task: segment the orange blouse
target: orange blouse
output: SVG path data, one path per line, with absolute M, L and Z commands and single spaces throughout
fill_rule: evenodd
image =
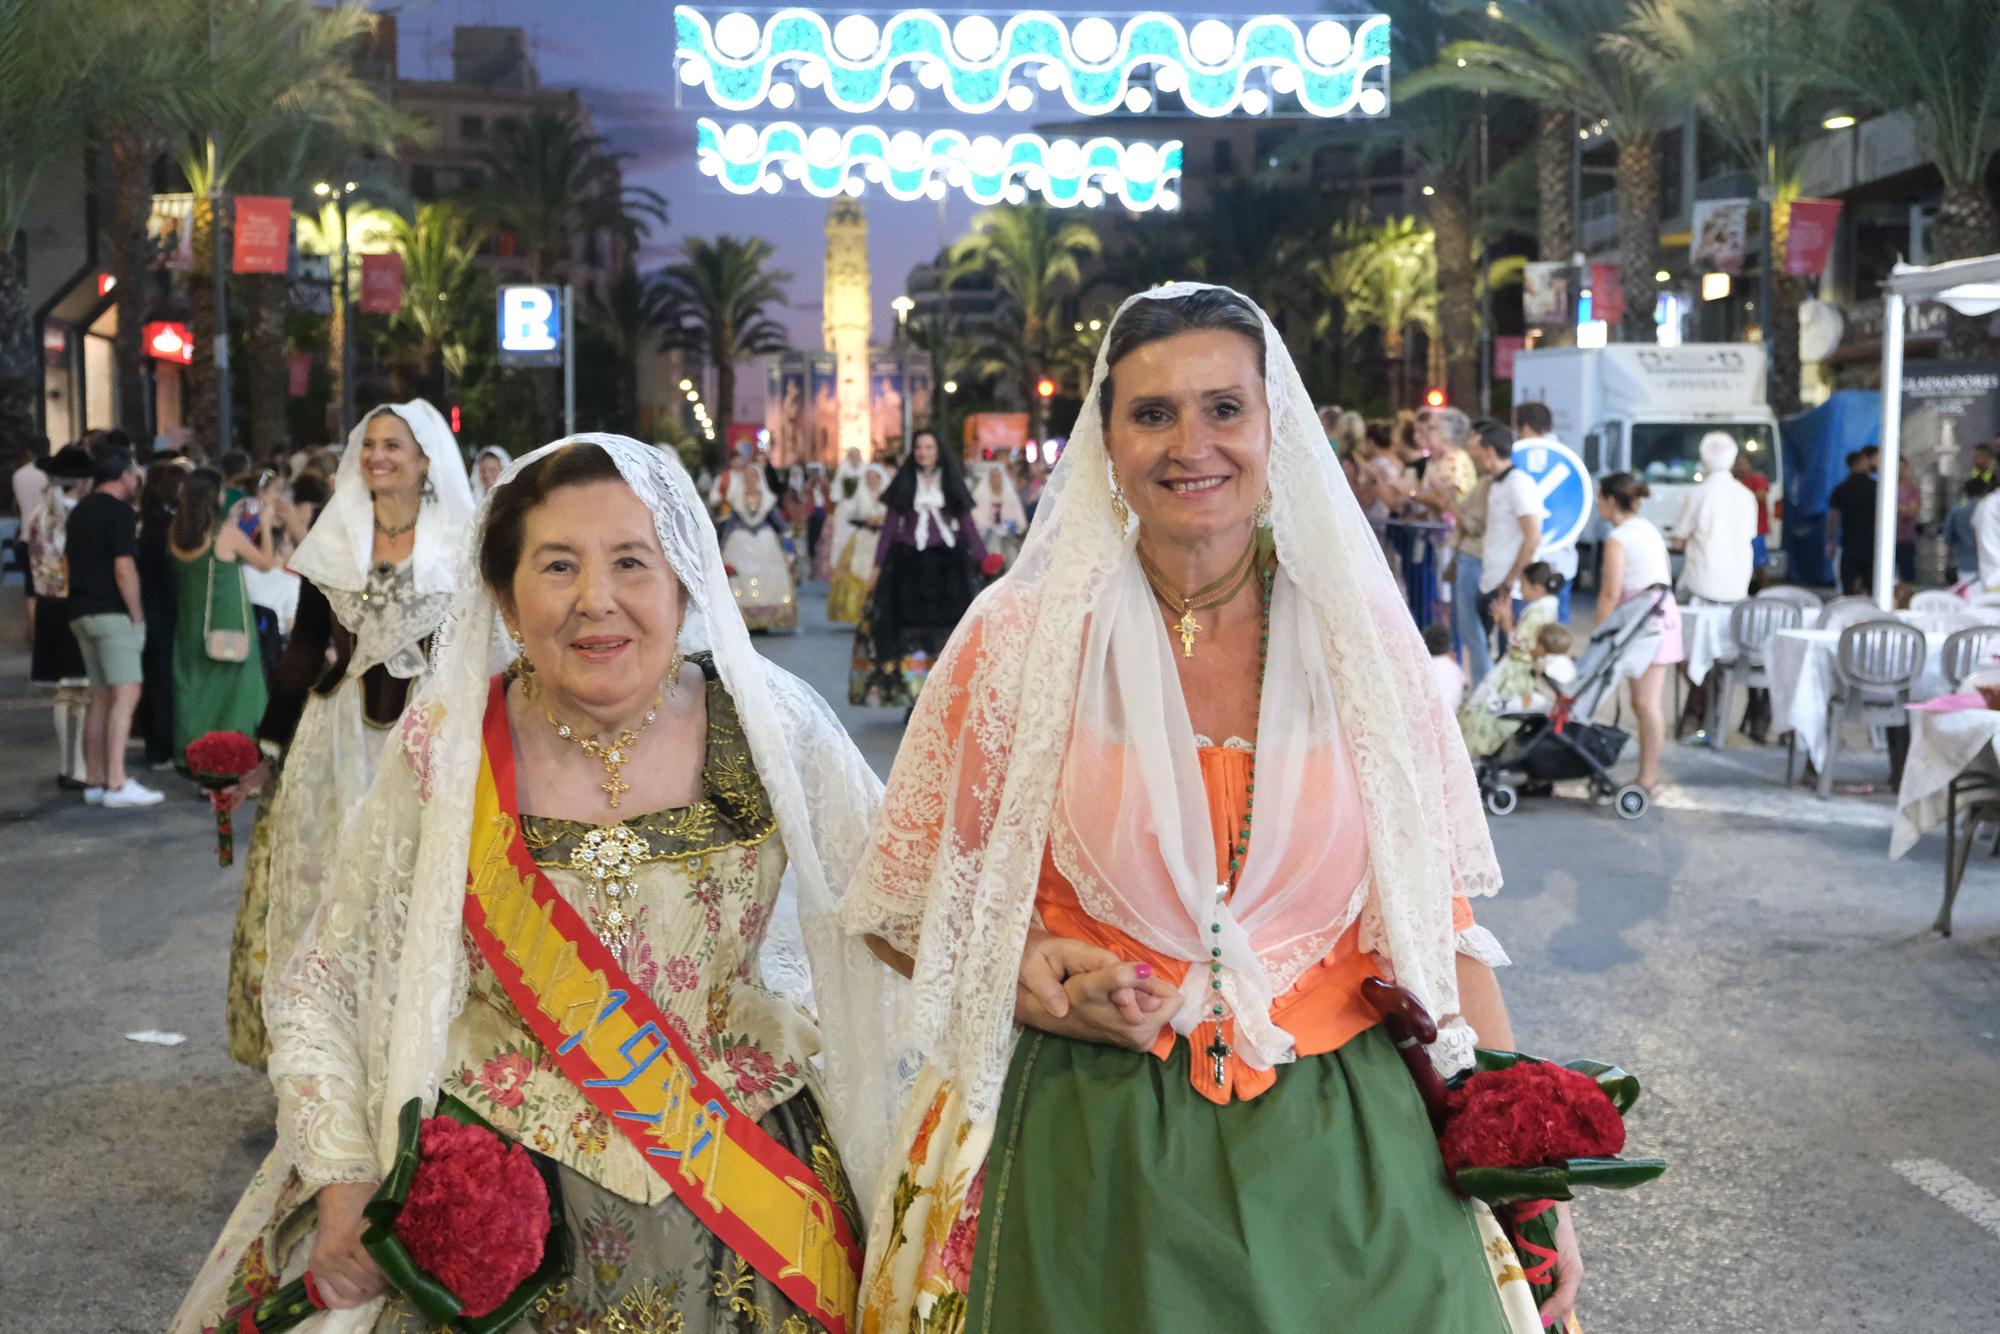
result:
M 1273 1000 L 1271 1020 L 1293 1036 L 1299 1057 L 1331 1053 L 1379 1021 L 1358 993 L 1361 982 L 1370 977 L 1387 975 L 1374 956 L 1359 950 L 1357 925 L 1350 926 L 1323 960 L 1306 969 L 1289 990 Z M 1090 917 L 1049 853 L 1045 854 L 1035 900 L 1043 928 L 1057 935 L 1082 940 L 1114 952 L 1127 961 L 1148 963 L 1163 980 L 1179 987 L 1192 963 L 1154 953 L 1121 931 Z M 1226 879 L 1229 851 L 1247 810 L 1253 753 L 1238 748 L 1202 747 L 1198 752 L 1216 850 L 1218 880 Z M 1228 1082 L 1218 1088 L 1211 1077 L 1212 1062 L 1198 1055 L 1191 1063 L 1190 1082 L 1201 1095 L 1218 1104 L 1257 1096 L 1275 1084 L 1276 1070 L 1255 1071 L 1233 1054 L 1227 1059 Z M 1468 901 L 1459 896 L 1453 900 L 1454 930 L 1463 931 L 1475 923 Z M 1188 1038 L 1194 1053 L 1202 1053 L 1215 1035 L 1213 1023 L 1202 1023 Z M 1179 1035 L 1164 1027 L 1152 1053 L 1163 1060 L 1171 1053 Z M 1233 1020 L 1224 1019 L 1222 1038 L 1233 1047 Z

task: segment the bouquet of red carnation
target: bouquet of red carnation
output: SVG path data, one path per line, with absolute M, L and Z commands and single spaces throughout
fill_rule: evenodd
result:
M 233 804 L 228 791 L 260 763 L 262 757 L 257 743 L 241 732 L 208 732 L 189 743 L 184 754 L 193 780 L 207 792 L 216 821 L 218 865 L 226 867 L 233 863 Z
M 417 1098 L 404 1105 L 399 1122 L 399 1148 L 391 1172 L 364 1211 L 369 1224 L 361 1240 L 395 1289 L 405 1296 L 429 1326 L 469 1334 L 492 1334 L 511 1325 L 566 1274 L 565 1227 L 553 1174 L 520 1146 L 508 1142 L 463 1104 L 447 1096 L 440 1099 L 438 1114 L 424 1119 Z M 309 1273 L 239 1313 L 237 1334 L 275 1334 L 293 1327 L 323 1307 Z
M 1454 1079 L 1445 1089 L 1440 1147 L 1457 1190 L 1487 1203 L 1513 1243 L 1538 1305 L 1557 1287 L 1556 1202 L 1571 1200 L 1576 1186 L 1627 1189 L 1659 1177 L 1667 1165 L 1660 1159 L 1620 1159 L 1625 1142 L 1624 1116 L 1641 1095 L 1638 1079 L 1615 1067 L 1587 1060 L 1558 1064 L 1515 1053 L 1479 1049 L 1473 1070 Z

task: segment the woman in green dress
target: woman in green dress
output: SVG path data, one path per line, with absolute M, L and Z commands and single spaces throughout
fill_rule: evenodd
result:
M 1246 299 L 1225 289 L 1176 283 L 1134 296 L 1109 326 L 1092 388 L 1015 566 L 961 620 L 914 712 L 891 774 L 872 846 L 843 899 L 843 922 L 914 983 L 915 1036 L 923 1057 L 871 1215 L 859 1328 L 895 1334 L 1187 1334 L 1223 1329 L 1273 1333 L 1532 1334 L 1570 1313 L 1581 1271 L 1566 1212 L 1561 1215 L 1562 1285 L 1540 1311 L 1487 1210 L 1454 1194 L 1414 1080 L 1362 995 L 1368 979 L 1389 975 L 1440 1020 L 1430 1059 L 1449 1072 L 1513 1038 L 1493 966 L 1507 961 L 1468 901 L 1497 891 L 1500 877 L 1461 737 L 1431 683 L 1426 653 L 1276 330 Z
M 189 474 L 168 535 L 181 611 L 175 622 L 173 653 L 175 762 L 185 769 L 185 749 L 192 740 L 212 731 L 233 731 L 253 736 L 267 702 L 262 666 L 256 650 L 256 629 L 242 574 L 244 564 L 263 572 L 279 564 L 272 545 L 273 524 L 261 525 L 255 542 L 232 524 L 224 524 L 221 506 L 223 479 L 215 469 L 199 468 Z

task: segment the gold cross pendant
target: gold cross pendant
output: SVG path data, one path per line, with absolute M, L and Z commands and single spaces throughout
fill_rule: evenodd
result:
M 1184 658 L 1191 658 L 1195 636 L 1205 628 L 1196 619 L 1192 608 L 1185 608 L 1176 626 L 1182 645 Z
M 1214 1083 L 1219 1088 L 1224 1086 L 1227 1072 L 1226 1065 L 1228 1059 L 1233 1053 L 1233 1049 L 1222 1037 L 1220 1024 L 1217 1024 L 1211 1043 L 1203 1051 L 1211 1060 Z
M 625 792 L 630 790 L 630 786 L 624 783 L 615 773 L 599 786 L 607 794 L 610 809 L 618 809 L 620 796 Z

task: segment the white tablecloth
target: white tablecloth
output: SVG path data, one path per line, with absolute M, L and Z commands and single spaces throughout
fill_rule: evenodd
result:
M 1827 709 L 1834 692 L 1834 664 L 1840 630 L 1799 629 L 1778 631 L 1768 643 L 1766 651 L 1770 674 L 1773 710 L 1777 731 L 1792 730 L 1815 768 L 1823 768 L 1827 747 Z M 1909 695 L 1913 702 L 1930 699 L 1951 692 L 1940 662 L 1945 633 L 1926 634 L 1928 650 L 1925 665 Z
M 1680 608 L 1688 679 L 1696 685 L 1702 684 L 1716 663 L 1730 661 L 1738 655 L 1738 648 L 1730 631 L 1730 622 L 1734 608 L 1733 604 L 1691 604 L 1683 601 Z
M 1996 757 L 1995 743 L 2000 737 L 2000 712 L 1976 708 L 1946 713 L 1913 710 L 1909 714 L 1911 736 L 1891 839 L 1890 857 L 1900 858 L 1927 832 L 1944 823 L 1950 781 L 1976 766 L 2000 772 L 2000 757 Z

